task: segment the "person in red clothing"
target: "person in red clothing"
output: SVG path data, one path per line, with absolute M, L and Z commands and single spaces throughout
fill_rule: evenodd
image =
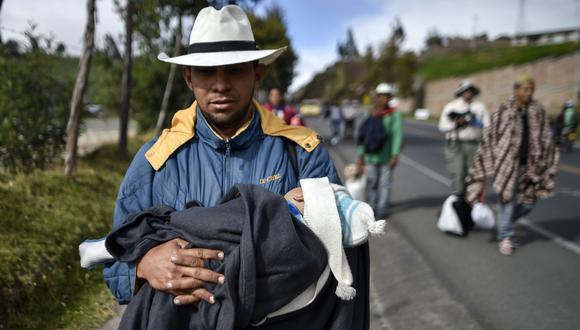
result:
M 266 109 L 274 113 L 278 117 L 284 120 L 286 124 L 291 125 L 299 126 L 304 126 L 304 122 L 294 107 L 285 103 L 282 91 L 278 88 L 272 88 L 269 93 L 268 101 L 262 106 Z

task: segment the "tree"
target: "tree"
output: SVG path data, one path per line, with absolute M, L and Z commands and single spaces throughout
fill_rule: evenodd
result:
M 87 21 L 85 29 L 83 53 L 80 61 L 78 73 L 73 92 L 71 103 L 70 117 L 67 126 L 67 137 L 64 174 L 69 178 L 73 177 L 76 167 L 76 161 L 78 137 L 80 118 L 84 105 L 83 101 L 87 85 L 88 78 L 90 73 L 90 67 L 94 45 L 95 23 L 95 0 L 87 0 Z
M 127 155 L 128 134 L 129 114 L 131 101 L 132 69 L 132 61 L 133 25 L 135 10 L 135 5 L 133 0 L 127 0 L 123 15 L 125 26 L 124 64 L 123 66 L 122 85 L 122 104 L 120 114 L 119 152 L 122 157 L 126 157 Z
M 3 2 L 3 0 L 0 0 L 0 12 L 1 14 L 1 9 Z M 2 43 L 1 30 L 0 33 L 0 46 Z
M 431 28 L 428 33 L 425 42 L 427 50 L 428 49 L 429 49 L 437 47 L 442 47 L 443 45 L 443 38 L 440 34 L 436 28 Z
M 281 89 L 284 93 L 292 82 L 294 75 L 294 68 L 297 60 L 297 56 L 292 46 L 291 41 L 287 33 L 287 29 L 282 9 L 278 6 L 273 6 L 266 10 L 265 15 L 261 17 L 253 14 L 248 15 L 252 26 L 256 43 L 263 49 L 272 49 L 287 46 L 287 50 L 274 62 L 268 66 L 268 73 L 260 88 L 267 90 L 275 87 Z
M 172 63 L 170 67 L 170 72 L 167 81 L 166 87 L 164 92 L 160 111 L 155 129 L 155 136 L 159 136 L 161 134 L 167 114 L 169 106 L 169 101 L 175 78 L 177 70 L 177 64 Z M 180 55 L 181 51 L 182 27 L 182 18 L 181 14 L 178 18 L 178 25 L 176 29 L 175 36 L 175 45 L 173 54 L 176 56 Z
M 62 155 L 65 144 L 66 128 L 70 105 L 74 77 L 62 73 L 62 60 L 55 56 L 56 52 L 48 38 L 35 33 L 32 27 L 27 32 L 28 43 L 20 44 L 13 40 L 8 40 L 4 45 L 0 45 L 0 105 L 0 181 L 3 173 L 28 173 L 36 169 L 45 169 L 53 166 L 56 158 Z M 40 47 L 32 48 L 33 43 Z
M 338 52 L 341 58 L 346 59 L 348 60 L 359 56 L 359 54 L 354 38 L 353 33 L 351 28 L 350 27 L 347 31 L 347 40 L 343 43 L 338 43 Z

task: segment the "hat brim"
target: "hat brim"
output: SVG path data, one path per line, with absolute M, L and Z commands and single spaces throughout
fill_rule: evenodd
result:
M 159 60 L 164 62 L 187 66 L 198 66 L 202 67 L 219 66 L 250 62 L 258 60 L 260 64 L 268 65 L 275 61 L 288 47 L 282 47 L 274 50 L 261 50 L 239 51 L 214 52 L 198 53 L 192 53 L 175 57 L 168 57 L 165 53 L 161 53 L 157 56 Z

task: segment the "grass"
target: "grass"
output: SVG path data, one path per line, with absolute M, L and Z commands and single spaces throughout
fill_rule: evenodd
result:
M 79 267 L 78 244 L 84 239 L 102 237 L 110 228 L 117 190 L 130 159 L 118 160 L 116 146 L 106 146 L 79 161 L 77 174 L 74 180 L 66 180 L 61 173 L 61 168 L 47 171 L 38 171 L 28 175 L 18 175 L 0 182 L 0 250 L 0 276 L 2 283 L 0 294 L 2 305 L 0 312 L 0 329 L 86 329 L 98 326 L 115 314 L 114 301 L 103 281 L 100 268 L 88 271 Z M 134 153 L 143 142 L 143 138 L 131 141 L 130 148 Z
M 441 79 L 453 76 L 459 76 L 466 75 L 481 71 L 505 66 L 522 64 L 534 61 L 542 58 L 554 56 L 560 56 L 580 50 L 580 42 L 554 45 L 538 46 L 501 47 L 482 49 L 475 51 L 471 50 L 453 54 L 444 55 L 430 59 L 420 65 L 417 73 L 427 81 Z

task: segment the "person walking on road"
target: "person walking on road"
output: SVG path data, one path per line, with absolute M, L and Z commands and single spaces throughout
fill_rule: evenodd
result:
M 441 132 L 445 133 L 446 142 L 445 155 L 449 175 L 452 182 L 451 188 L 453 193 L 459 198 L 464 198 L 465 190 L 465 178 L 481 140 L 483 128 L 489 125 L 489 116 L 483 103 L 474 99 L 480 92 L 479 88 L 469 80 L 463 80 L 454 93 L 455 99 L 448 103 L 444 108 L 441 114 L 438 127 Z
M 490 124 L 484 131 L 482 142 L 475 156 L 467 178 L 467 200 L 471 205 L 478 201 L 484 189 L 487 177 L 493 177 L 493 190 L 497 193 L 499 201 L 498 228 L 497 238 L 499 242 L 499 253 L 510 256 L 514 250 L 515 222 L 530 212 L 538 198 L 546 198 L 553 194 L 555 186 L 555 177 L 558 171 L 559 153 L 551 136 L 548 117 L 542 105 L 533 98 L 536 83 L 531 76 L 523 75 L 514 82 L 514 95 L 499 107 L 499 110 L 492 114 Z
M 235 184 L 258 184 L 269 191 L 282 195 L 299 185 L 299 179 L 326 177 L 333 183 L 341 184 L 334 164 L 315 132 L 307 128 L 287 125 L 257 103 L 253 98 L 254 91 L 265 78 L 267 67 L 287 48 L 261 49 L 257 47 L 248 17 L 239 6 L 228 5 L 219 10 L 209 6 L 201 10 L 193 25 L 187 54 L 170 58 L 163 53 L 159 57 L 161 61 L 183 65 L 183 76 L 196 101 L 188 108 L 177 112 L 172 121 L 172 127 L 142 146 L 135 156 L 120 186 L 114 214 L 114 228 L 118 228 L 128 216 L 158 205 L 167 205 L 177 210 L 186 209 L 190 201 L 197 201 L 208 208 L 217 205 Z M 186 240 L 174 239 L 154 246 L 136 262 L 114 262 L 105 267 L 104 276 L 108 286 L 119 302 L 128 304 L 143 284 L 172 296 L 175 304 L 180 306 L 201 303 L 219 303 L 219 299 L 210 292 L 213 285 L 219 285 L 222 274 L 207 268 L 226 258 L 229 254 L 197 246 L 190 246 Z M 316 309 L 319 321 L 328 321 L 320 328 L 369 329 L 369 311 L 368 289 L 369 255 L 368 244 L 344 250 L 352 266 L 353 280 L 357 294 L 353 301 L 346 302 L 334 297 L 331 301 L 315 302 L 308 308 Z M 291 328 L 309 313 L 295 313 L 293 317 L 281 319 L 272 329 Z M 254 299 L 256 294 L 248 285 L 244 294 Z M 335 290 L 337 283 L 330 280 L 328 290 Z M 195 312 L 194 306 L 190 306 L 191 313 Z M 235 309 L 241 314 L 248 311 Z M 319 308 L 324 304 L 324 314 Z
M 572 151 L 573 146 L 576 140 L 576 131 L 578 123 L 578 117 L 572 100 L 567 100 L 564 105 L 561 112 L 557 118 L 556 122 L 555 137 L 556 141 L 560 144 L 560 148 L 566 152 Z
M 287 125 L 304 126 L 304 122 L 294 107 L 290 105 L 285 103 L 283 92 L 278 88 L 272 88 L 269 93 L 268 100 L 263 106 L 266 109 L 272 112 L 279 118 L 283 119 Z
M 362 120 L 357 139 L 358 146 L 357 153 L 358 157 L 357 164 L 357 171 L 361 174 L 364 170 L 367 175 L 367 194 L 369 203 L 379 218 L 384 218 L 388 216 L 393 173 L 398 161 L 403 139 L 402 114 L 389 104 L 395 94 L 394 85 L 382 82 L 375 88 L 375 104 L 370 113 Z
M 332 145 L 336 145 L 340 141 L 343 118 L 343 112 L 341 107 L 337 105 L 335 101 L 329 103 L 326 109 L 324 116 L 325 118 L 329 118 L 330 122 L 331 132 L 332 136 L 330 141 Z

